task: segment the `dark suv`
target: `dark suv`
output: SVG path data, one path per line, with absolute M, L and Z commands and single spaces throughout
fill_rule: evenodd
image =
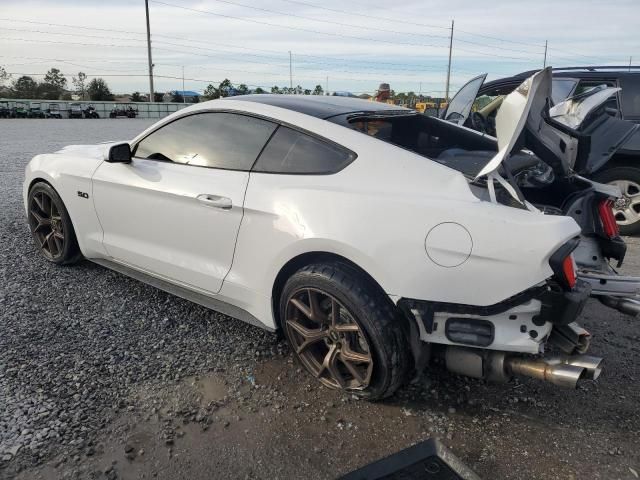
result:
M 589 89 L 603 85 L 622 88 L 614 96 L 610 97 L 604 107 L 608 115 L 640 125 L 640 67 L 595 66 L 597 67 L 581 67 L 553 68 L 552 100 L 556 105 L 567 98 L 581 94 Z M 616 184 L 622 189 L 623 197 L 616 203 L 615 214 L 622 234 L 640 233 L 640 130 L 637 130 L 605 163 L 577 172 L 601 183 Z M 495 117 L 503 98 L 514 90 L 525 80 L 538 71 L 532 70 L 509 77 L 482 83 L 485 76 L 477 77 L 459 91 L 474 82 L 481 83 L 469 117 L 464 119 L 465 125 L 495 136 Z

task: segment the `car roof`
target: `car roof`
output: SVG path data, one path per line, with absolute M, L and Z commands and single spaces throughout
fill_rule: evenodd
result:
M 348 97 L 335 96 L 305 95 L 273 94 L 255 94 L 224 98 L 224 100 L 246 101 L 260 103 L 290 110 L 323 119 L 327 119 L 335 116 L 358 112 L 382 112 L 399 111 L 414 112 L 412 110 L 394 105 Z
M 554 77 L 564 77 L 584 79 L 595 78 L 618 78 L 628 76 L 635 76 L 640 74 L 640 70 L 638 67 L 618 66 L 596 66 L 588 67 L 554 67 L 552 70 Z M 529 70 L 509 77 L 505 77 L 487 82 L 482 86 L 481 91 L 486 91 L 496 87 L 523 81 L 540 70 Z

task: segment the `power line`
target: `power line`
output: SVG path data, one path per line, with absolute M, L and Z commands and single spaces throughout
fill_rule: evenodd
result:
M 384 62 L 377 59 L 371 61 L 348 58 L 324 56 L 300 53 L 296 53 L 296 57 L 313 58 L 326 59 L 326 60 L 373 65 L 373 68 L 377 68 L 381 65 L 398 66 L 413 66 L 419 69 L 428 70 L 438 70 L 445 67 L 431 64 L 429 65 L 410 63 Z M 0 18 L 0 20 L 7 21 L 51 26 L 58 27 L 64 27 L 94 30 L 99 30 L 139 35 L 145 35 L 141 32 L 120 30 L 101 29 L 96 27 L 89 27 L 77 25 L 63 24 L 14 19 Z M 240 46 L 216 42 L 217 45 L 243 50 L 264 52 L 282 55 L 283 52 L 273 50 L 243 47 Z M 80 36 L 85 36 L 91 38 L 105 38 L 101 36 L 88 35 L 76 33 L 44 32 L 36 30 L 30 30 L 18 29 L 22 32 L 27 31 L 37 33 L 44 33 Z M 195 43 L 201 43 L 201 40 L 197 40 L 186 37 L 180 37 L 161 34 L 153 34 L 152 37 L 175 39 Z M 473 71 L 459 69 L 454 71 L 473 74 Z M 142 39 L 126 39 L 140 42 L 145 41 Z M 319 62 L 314 62 L 308 61 L 311 63 L 321 63 Z M 252 54 L 254 57 L 259 55 Z
M 424 44 L 405 42 L 398 42 L 366 37 L 362 37 L 331 32 L 327 32 L 288 25 L 284 25 L 267 22 L 241 17 L 213 12 L 164 2 L 157 0 L 151 0 L 153 3 L 203 14 L 232 19 L 250 23 L 282 28 L 297 31 L 301 31 L 323 35 L 368 41 L 388 44 L 413 46 L 442 48 L 442 45 L 430 44 Z
M 264 12 L 295 18 L 334 25 L 370 30 L 403 35 L 408 35 L 421 37 L 438 38 L 446 39 L 448 36 L 439 35 L 423 34 L 411 32 L 401 32 L 394 30 L 383 29 L 375 27 L 365 26 L 327 20 L 321 19 L 317 19 L 301 15 L 249 5 L 229 0 L 212 0 L 216 2 L 227 4 Z
M 175 46 L 200 50 L 221 52 L 227 56 L 236 54 L 233 52 L 228 52 L 224 50 L 182 44 L 157 40 L 155 44 Z M 62 32 L 51 32 L 40 30 L 25 30 L 32 33 L 59 35 L 95 38 L 102 38 L 104 37 L 94 35 Z M 404 69 L 400 69 L 401 71 L 413 73 L 413 75 L 403 74 L 406 76 L 421 76 L 426 69 L 434 71 L 441 70 L 442 67 L 432 66 L 425 66 L 423 70 Z M 312 60 L 302 60 L 302 64 L 307 63 L 336 67 L 336 65 L 331 63 Z M 248 60 L 244 57 L 241 61 L 252 63 L 265 64 L 282 67 L 286 67 L 286 64 L 278 64 Z M 285 59 L 280 57 L 268 56 L 253 54 L 245 54 L 253 57 L 262 58 L 267 58 L 285 61 Z M 362 72 L 348 70 L 332 70 L 332 71 L 357 74 Z M 144 42 L 142 39 L 134 39 L 116 37 L 112 39 L 125 40 L 130 40 Z M 376 69 L 379 75 L 388 75 L 388 73 L 381 72 L 379 66 L 371 66 Z M 24 29 L 16 29 L 0 27 L 0 30 L 18 30 L 24 32 Z M 174 50 L 177 53 L 189 54 L 193 55 L 193 52 L 185 52 Z M 304 58 L 312 56 L 302 54 L 295 56 Z M 302 66 L 298 65 L 297 68 L 310 69 L 309 67 Z M 32 40 L 44 43 L 48 40 Z M 351 60 L 345 59 L 338 59 L 347 62 L 352 62 Z M 403 65 L 401 64 L 391 64 L 394 65 Z M 317 67 L 313 69 L 319 70 Z
M 225 14 L 218 13 L 207 10 L 197 9 L 165 2 L 158 0 L 149 0 L 153 3 L 194 12 L 198 13 L 205 14 L 257 24 L 299 31 L 301 31 L 335 37 L 340 37 L 394 45 L 400 45 L 421 47 L 448 48 L 444 45 L 394 41 L 374 38 L 349 35 L 310 29 L 288 25 L 283 25 L 252 19 Z M 466 49 L 457 47 L 457 50 L 480 55 L 530 62 L 532 61 L 526 58 L 501 55 L 496 53 L 489 53 Z M 255 9 L 258 7 L 253 7 L 231 2 L 227 0 L 214 0 L 217 1 L 222 1 L 247 8 Z M 293 16 L 295 15 L 274 11 L 270 11 L 274 13 L 279 13 L 286 16 Z
M 135 31 L 117 30 L 102 29 L 97 27 L 89 27 L 77 25 L 64 24 L 45 22 L 40 22 L 29 20 L 23 20 L 4 18 L 0 18 L 0 20 L 58 27 L 64 27 L 94 30 L 99 30 L 137 35 L 144 35 L 144 33 Z M 296 57 L 316 58 L 353 63 L 368 64 L 375 63 L 376 67 L 380 65 L 401 66 L 406 66 L 406 63 L 383 62 L 377 59 L 372 61 L 323 56 L 319 55 L 302 54 L 298 53 Z M 236 49 L 274 53 L 282 55 L 281 51 L 244 47 L 217 42 L 218 45 Z M 88 35 L 76 33 L 44 32 L 37 30 L 28 30 L 35 33 L 49 33 L 55 35 L 84 36 L 91 38 L 103 38 L 102 36 Z M 196 40 L 186 37 L 179 37 L 161 34 L 154 34 L 153 37 L 166 38 L 180 40 L 199 44 L 200 40 Z M 433 70 L 440 69 L 436 66 L 430 65 L 414 64 L 418 69 Z M 114 39 L 138 41 L 142 42 L 144 39 L 115 38 Z M 476 72 L 458 69 L 454 71 L 472 74 Z M 414 71 L 418 72 L 422 70 L 414 70 L 406 69 L 406 71 Z M 483 55 L 490 55 L 483 52 L 478 52 Z M 24 28 L 18 31 L 25 32 Z M 458 49 L 462 51 L 468 51 L 464 49 Z

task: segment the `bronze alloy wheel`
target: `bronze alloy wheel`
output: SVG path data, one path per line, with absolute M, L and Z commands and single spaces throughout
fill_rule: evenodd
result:
M 41 250 L 46 257 L 51 260 L 56 260 L 64 256 L 65 239 L 64 222 L 63 224 L 61 213 L 58 207 L 51 197 L 45 191 L 38 191 L 31 196 L 29 204 L 29 223 L 34 237 Z
M 294 350 L 306 368 L 325 385 L 333 389 L 360 390 L 367 388 L 371 380 L 373 368 L 373 357 L 363 331 L 345 307 L 334 296 L 315 288 L 302 288 L 295 291 L 288 299 L 286 309 L 286 328 L 289 339 Z

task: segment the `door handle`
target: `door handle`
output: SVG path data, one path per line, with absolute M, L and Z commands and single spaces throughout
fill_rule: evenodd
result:
M 216 195 L 208 194 L 202 194 L 197 196 L 197 200 L 201 203 L 208 206 L 222 209 L 227 210 L 232 209 L 232 201 L 230 198 Z

